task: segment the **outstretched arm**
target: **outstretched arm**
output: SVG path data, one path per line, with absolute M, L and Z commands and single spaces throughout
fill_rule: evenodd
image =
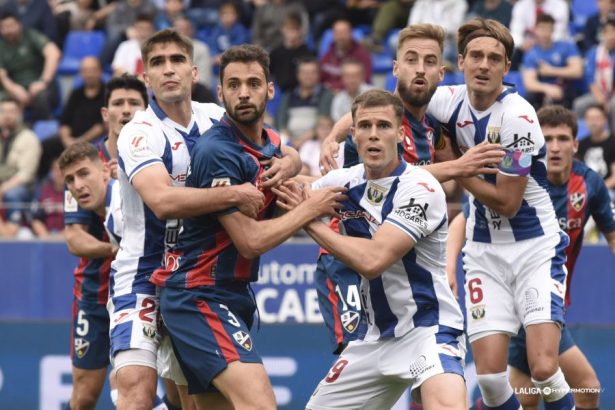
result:
M 321 145 L 320 159 L 321 171 L 324 175 L 332 169 L 338 168 L 336 160 L 339 150 L 339 143 L 343 141 L 350 132 L 350 129 L 352 125 L 352 115 L 348 113 L 341 118 L 335 124 L 329 135 L 324 140 Z
M 92 259 L 108 257 L 113 256 L 117 253 L 118 247 L 108 242 L 98 240 L 93 236 L 87 232 L 87 228 L 85 225 L 77 224 L 67 224 L 64 230 L 64 234 L 70 254 L 80 257 L 84 257 Z
M 461 212 L 449 223 L 448 232 L 447 249 L 446 268 L 449 284 L 453 293 L 457 297 L 458 295 L 457 290 L 456 270 L 457 272 L 457 261 L 465 242 L 465 232 L 466 220 L 463 212 Z

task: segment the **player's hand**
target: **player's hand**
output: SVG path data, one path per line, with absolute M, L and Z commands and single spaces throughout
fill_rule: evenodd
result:
M 505 154 L 505 152 L 500 144 L 482 143 L 471 148 L 467 151 L 459 158 L 452 162 L 455 162 L 454 166 L 460 171 L 460 177 L 470 177 L 482 174 L 497 174 L 498 170 L 497 166 L 502 160 Z
M 113 179 L 118 179 L 118 161 L 116 158 L 112 158 L 107 163 L 109 168 L 110 174 Z
M 305 185 L 292 180 L 288 180 L 278 186 L 272 188 L 272 192 L 277 196 L 276 205 L 280 208 L 287 212 L 295 208 L 304 201 L 305 197 L 304 190 L 304 186 Z
M 551 84 L 553 85 L 548 85 L 545 89 L 545 95 L 549 98 L 554 101 L 558 101 L 564 98 L 564 92 L 562 88 L 563 87 L 557 86 L 559 85 Z
M 269 168 L 261 174 L 262 187 L 267 188 L 278 186 L 288 179 L 295 176 L 295 164 L 289 156 L 279 158 L 275 157 L 269 160 L 265 160 L 261 161 L 261 164 Z
M 338 216 L 338 210 L 344 207 L 341 202 L 349 198 L 345 195 L 347 188 L 343 187 L 329 187 L 320 189 L 312 190 L 306 186 L 303 191 L 306 205 L 315 212 L 317 217 L 330 216 Z
M 340 146 L 334 139 L 327 138 L 323 142 L 321 146 L 320 157 L 319 164 L 320 162 L 320 170 L 322 175 L 327 174 L 330 170 L 339 168 L 338 167 L 336 160 L 339 154 L 339 150 Z
M 249 217 L 256 218 L 259 212 L 264 206 L 265 197 L 263 193 L 258 190 L 252 183 L 245 183 L 241 185 L 235 185 L 231 187 L 238 194 L 237 207 L 240 211 L 240 212 Z

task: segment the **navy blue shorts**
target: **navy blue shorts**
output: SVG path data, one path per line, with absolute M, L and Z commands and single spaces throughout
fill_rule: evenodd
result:
M 105 305 L 77 300 L 73 300 L 72 311 L 71 350 L 70 354 L 73 366 L 80 369 L 86 369 L 91 370 L 105 368 L 109 365 L 110 361 L 109 356 L 110 350 L 109 327 L 109 315 Z
M 517 335 L 511 338 L 509 348 L 508 364 L 513 367 L 521 371 L 527 375 L 531 375 L 529 364 L 527 359 L 526 336 L 525 330 L 522 326 Z M 560 355 L 576 345 L 576 344 L 566 325 L 562 329 L 559 350 Z
M 361 309 L 360 296 L 360 286 L 361 278 L 357 273 L 329 254 L 323 254 L 318 258 L 316 273 L 316 286 L 318 297 L 319 307 L 329 334 L 333 353 L 338 355 L 349 342 L 365 335 L 366 331 L 366 321 Z
M 164 323 L 170 336 L 174 350 L 182 370 L 187 380 L 189 393 L 195 394 L 217 390 L 210 382 L 233 361 L 239 361 L 247 363 L 263 363 L 255 348 L 249 331 L 253 322 L 256 305 L 246 284 L 221 287 L 209 287 L 203 286 L 189 289 L 165 287 L 160 289 L 160 309 Z

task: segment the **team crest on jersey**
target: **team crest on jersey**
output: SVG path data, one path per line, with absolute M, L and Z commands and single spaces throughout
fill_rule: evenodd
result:
M 211 187 L 219 187 L 230 186 L 231 184 L 230 179 L 229 177 L 225 177 L 223 178 L 214 178 L 212 181 Z
M 75 338 L 74 341 L 74 351 L 76 355 L 79 359 L 83 358 L 87 353 L 89 349 L 90 345 L 90 342 L 82 338 Z
M 484 318 L 485 316 L 485 305 L 478 305 L 476 306 L 475 306 L 470 309 L 472 318 L 475 320 L 479 320 Z
M 491 126 L 487 127 L 487 139 L 489 143 L 494 143 L 499 144 L 501 141 L 500 131 L 500 127 L 496 127 Z
M 377 205 L 381 203 L 387 190 L 387 189 L 383 187 L 368 181 L 368 187 L 366 191 L 366 195 L 368 202 L 373 205 Z
M 252 347 L 252 342 L 251 338 L 249 334 L 241 330 L 234 333 L 233 337 L 238 344 L 248 351 L 251 351 Z
M 154 339 L 156 335 L 156 328 L 154 325 L 148 324 L 144 324 L 143 327 L 143 335 L 151 339 Z
M 571 205 L 576 211 L 580 211 L 584 206 L 585 202 L 585 194 L 580 192 L 574 192 L 569 196 L 569 200 Z
M 345 330 L 349 333 L 353 333 L 357 329 L 360 319 L 360 313 L 353 311 L 347 311 L 341 314 L 341 322 Z
M 69 190 L 66 190 L 64 194 L 64 212 L 77 212 L 78 210 L 78 204 L 76 200 L 72 195 Z

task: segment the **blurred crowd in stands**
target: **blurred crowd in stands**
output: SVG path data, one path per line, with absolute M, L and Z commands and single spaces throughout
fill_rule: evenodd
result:
M 349 110 L 353 97 L 373 87 L 395 88 L 392 70 L 398 30 L 411 23 L 426 22 L 442 25 L 448 33 L 445 49 L 447 71 L 443 85 L 464 82 L 457 70 L 456 28 L 470 17 L 479 16 L 495 19 L 509 27 L 517 46 L 507 78 L 537 109 L 546 104 L 559 103 L 576 111 L 580 121 L 578 158 L 603 176 L 612 194 L 615 190 L 615 0 L 234 0 L 0 0 L 0 238 L 58 238 L 63 228 L 64 186 L 55 161 L 64 148 L 77 141 L 99 141 L 107 133 L 101 117 L 106 79 L 125 73 L 139 75 L 143 73 L 140 45 L 158 29 L 173 27 L 194 40 L 194 62 L 201 76 L 193 91 L 194 101 L 217 102 L 216 88 L 220 54 L 230 46 L 248 42 L 259 44 L 270 52 L 272 76 L 277 96 L 268 104 L 269 123 L 281 131 L 285 142 L 298 149 L 305 165 L 304 173 L 318 175 L 320 140 L 327 136 L 334 122 Z M 460 200 L 461 191 L 454 186 L 446 187 L 452 203 Z

